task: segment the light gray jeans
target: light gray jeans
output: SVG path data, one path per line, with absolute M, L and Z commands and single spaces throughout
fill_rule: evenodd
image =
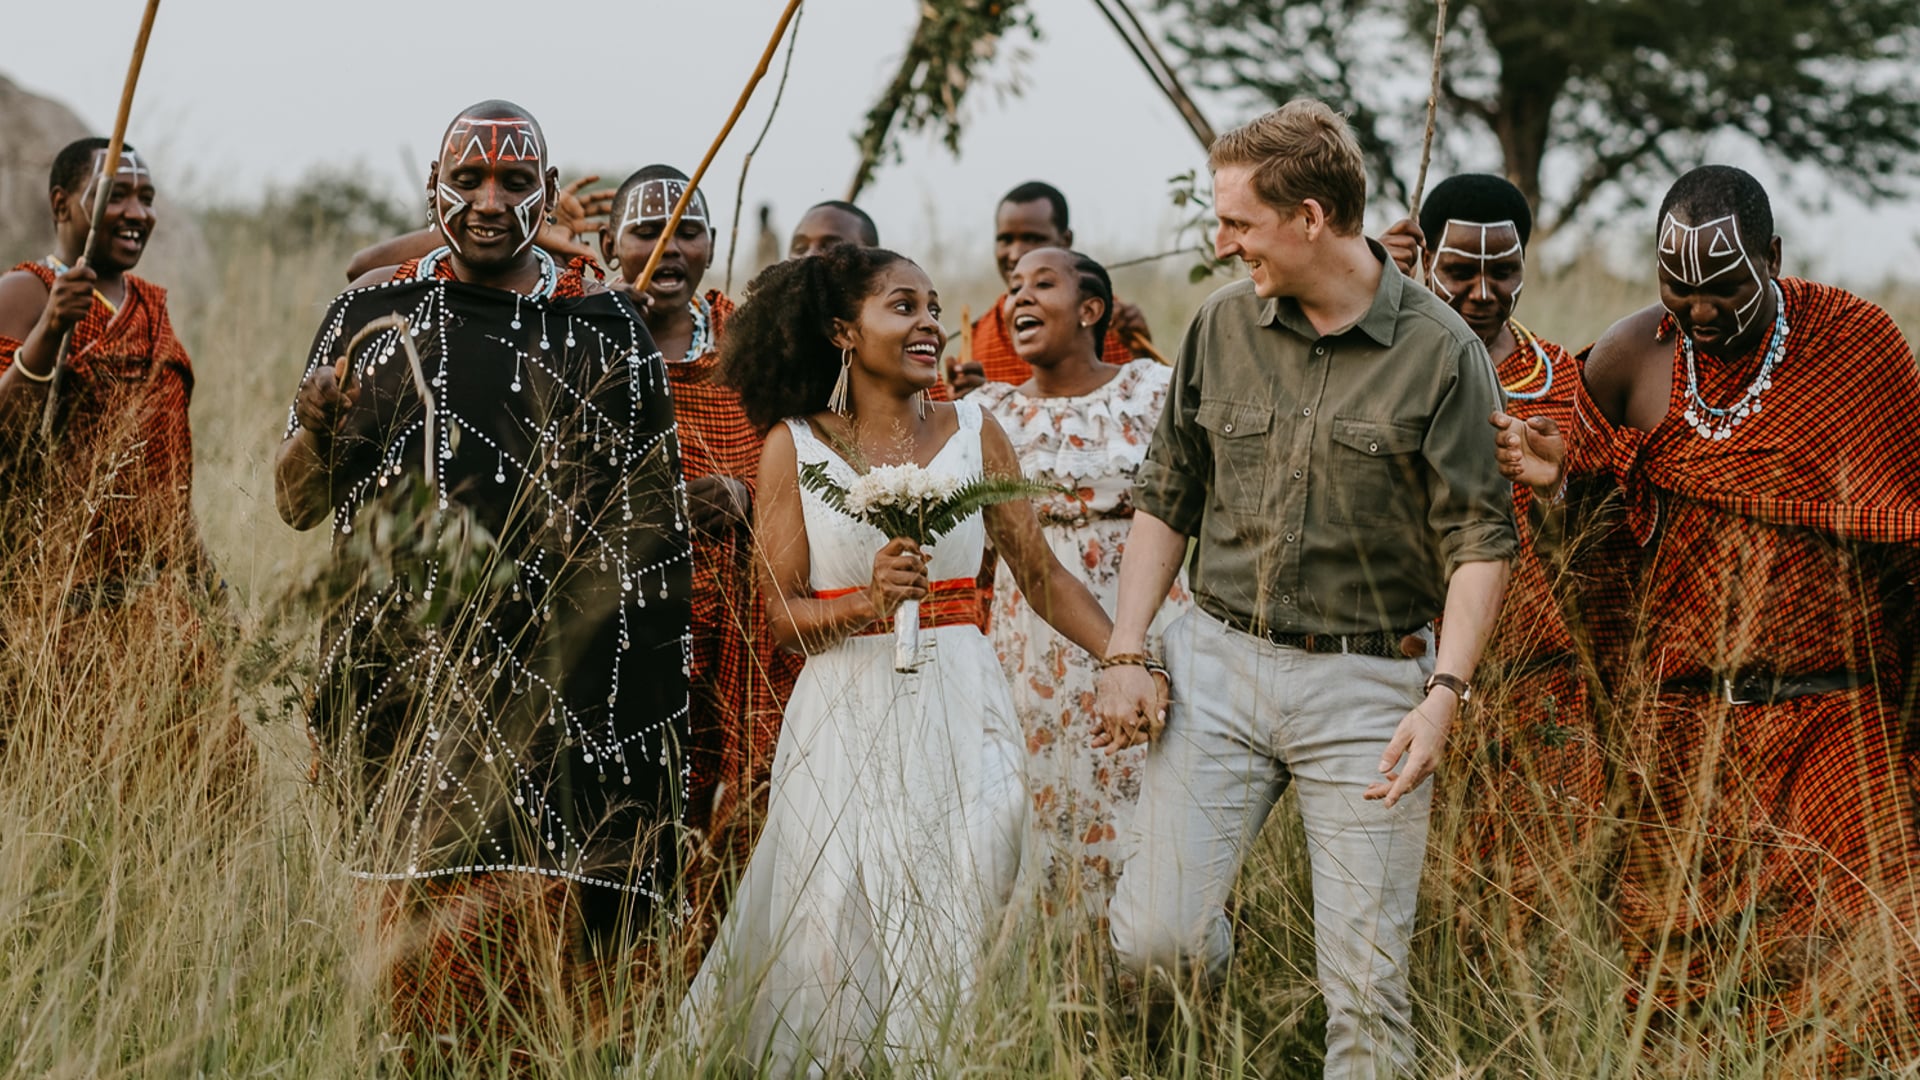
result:
M 1426 843 L 1433 783 L 1426 783 L 1391 809 L 1362 797 L 1400 720 L 1421 701 L 1432 661 L 1307 653 L 1235 631 L 1197 609 L 1168 627 L 1164 646 L 1175 692 L 1166 729 L 1149 753 L 1132 831 L 1134 844 L 1109 910 L 1113 942 L 1122 965 L 1146 975 L 1155 969 L 1217 983 L 1231 959 L 1234 941 L 1224 906 L 1244 860 L 1275 802 L 1291 783 L 1297 791 L 1310 856 L 1318 979 L 1329 1012 L 1325 1078 L 1413 1076 L 1407 958 Z

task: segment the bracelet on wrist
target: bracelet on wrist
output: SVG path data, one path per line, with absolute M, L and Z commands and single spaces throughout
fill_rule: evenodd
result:
M 1096 669 L 1103 671 L 1114 667 L 1133 666 L 1145 668 L 1151 673 L 1156 673 L 1164 676 L 1168 674 L 1165 665 L 1147 653 L 1114 653 L 1096 661 Z
M 54 377 L 54 369 L 50 369 L 44 374 L 33 371 L 23 360 L 16 358 L 13 366 L 22 376 L 30 381 L 38 383 L 50 383 Z

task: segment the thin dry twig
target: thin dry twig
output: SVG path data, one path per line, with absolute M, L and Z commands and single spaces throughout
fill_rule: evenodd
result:
M 1203 150 L 1210 149 L 1216 138 L 1216 133 L 1180 80 L 1174 66 L 1168 63 L 1143 24 L 1126 0 L 1094 0 L 1096 5 L 1120 34 L 1130 50 L 1149 73 L 1195 135 Z M 1131 30 L 1114 15 L 1114 9 L 1124 16 Z
M 804 0 L 789 0 L 769 41 L 754 71 L 743 88 L 733 110 L 688 182 L 682 195 L 674 207 L 662 231 L 661 236 L 671 236 L 676 229 L 713 160 L 733 130 L 757 86 L 767 72 L 775 52 Z M 657 244 L 631 290 L 636 295 L 645 292 L 667 247 L 663 244 Z
M 744 191 L 751 164 L 771 129 L 784 95 L 797 45 L 801 13 L 796 13 L 791 32 L 780 78 L 766 121 L 755 142 L 744 157 L 736 190 L 736 201 L 727 254 L 727 272 L 724 291 L 731 296 L 733 283 L 733 269 L 741 218 L 744 206 Z
M 1448 0 L 1438 0 L 1429 96 L 1427 100 L 1427 112 L 1417 179 L 1411 194 L 1409 216 L 1417 220 L 1430 163 L 1433 140 L 1435 134 L 1442 79 L 1445 30 Z

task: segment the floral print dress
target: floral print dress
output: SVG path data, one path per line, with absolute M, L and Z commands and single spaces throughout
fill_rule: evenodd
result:
M 1095 659 L 1042 621 L 1004 570 L 993 600 L 992 639 L 1007 673 L 1025 741 L 1027 781 L 1033 802 L 1026 856 L 1030 871 L 1044 885 L 1047 907 L 1078 902 L 1091 917 L 1102 918 L 1121 870 L 1122 844 L 1138 794 L 1145 747 L 1136 747 L 1112 755 L 1088 745 L 1097 727 L 1094 709 L 1096 677 Z M 1109 614 L 1115 609 L 1124 541 L 1132 522 L 1132 482 L 1146 454 L 1170 385 L 1170 370 L 1150 359 L 1138 359 L 1094 392 L 1077 397 L 1032 397 L 1012 385 L 990 383 L 971 394 L 1006 430 L 1028 478 L 1072 491 L 1034 501 L 1043 531 L 1056 558 L 1079 575 Z M 1191 605 L 1182 576 L 1155 621 L 1149 647 L 1158 650 L 1159 630 Z

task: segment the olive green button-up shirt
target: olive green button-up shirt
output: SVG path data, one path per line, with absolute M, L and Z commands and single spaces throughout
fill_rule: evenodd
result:
M 1168 399 L 1134 491 L 1134 505 L 1198 541 L 1188 581 L 1200 607 L 1234 625 L 1282 633 L 1349 634 L 1420 627 L 1443 612 L 1447 580 L 1463 562 L 1509 560 L 1517 550 L 1510 483 L 1498 473 L 1490 415 L 1503 400 L 1485 347 L 1443 302 L 1402 275 L 1373 244 L 1385 267 L 1369 310 L 1353 327 L 1321 336 L 1292 298 L 1259 299 L 1250 280 L 1227 286 L 1205 301 L 1182 342 Z

